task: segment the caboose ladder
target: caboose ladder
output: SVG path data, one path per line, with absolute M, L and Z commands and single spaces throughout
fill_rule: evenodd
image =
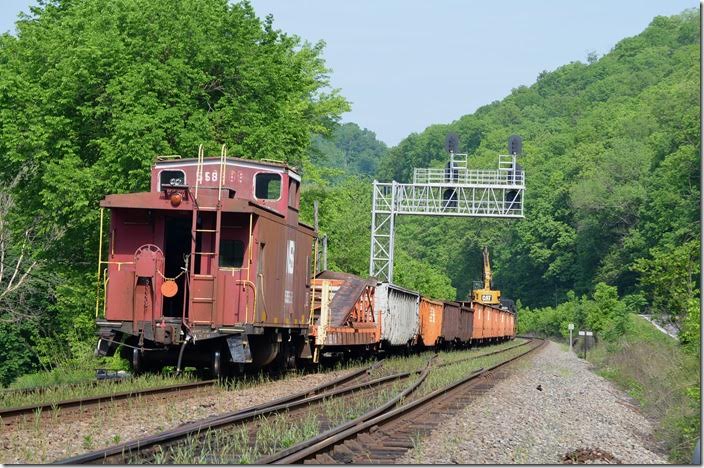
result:
M 227 151 L 224 144 L 222 148 L 219 167 L 219 175 L 217 203 L 213 206 L 201 206 L 198 197 L 200 183 L 203 179 L 204 151 L 200 144 L 198 156 L 194 202 L 194 208 L 192 212 L 191 253 L 189 284 L 189 321 L 194 324 L 209 324 L 216 327 L 217 317 L 217 278 L 216 273 L 219 267 L 219 252 L 222 210 L 221 198 L 222 186 L 222 180 L 225 174 Z M 197 319 L 193 319 L 194 312 L 198 304 L 209 304 L 210 320 L 204 320 L 200 314 L 195 314 Z M 201 268 L 206 267 L 205 274 L 196 274 L 196 264 L 201 264 Z M 212 240 L 210 244 L 212 251 L 204 251 L 206 237 Z M 212 219 L 210 213 L 214 214 L 214 225 L 206 223 L 206 218 Z M 197 250 L 197 235 L 201 235 L 200 251 Z M 212 260 L 203 264 L 202 257 L 210 257 Z M 200 217 L 201 227 L 197 226 Z M 211 271 L 207 272 L 208 263 Z M 206 225 L 211 227 L 205 229 Z

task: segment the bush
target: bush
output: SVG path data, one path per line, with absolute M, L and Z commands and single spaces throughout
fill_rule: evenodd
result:
M 631 396 L 639 401 L 643 413 L 651 419 L 657 421 L 656 436 L 669 454 L 670 461 L 677 463 L 690 463 L 693 448 L 700 431 L 700 382 L 699 359 L 688 352 L 673 339 L 662 333 L 642 318 L 630 314 L 627 331 L 619 340 L 609 343 L 601 343 L 588 354 L 589 360 L 596 364 L 601 375 L 614 381 L 627 391 Z
M 520 333 L 534 332 L 546 337 L 563 338 L 569 336 L 568 323 L 574 323 L 577 329 L 586 329 L 591 330 L 606 341 L 613 342 L 626 333 L 629 328 L 629 312 L 633 311 L 633 305 L 643 302 L 637 297 L 632 296 L 627 300 L 619 300 L 616 288 L 600 282 L 595 289 L 593 299 L 589 299 L 585 296 L 578 298 L 571 290 L 567 295 L 568 301 L 562 303 L 555 307 L 548 307 L 532 310 L 527 308 L 519 310 L 518 324 Z

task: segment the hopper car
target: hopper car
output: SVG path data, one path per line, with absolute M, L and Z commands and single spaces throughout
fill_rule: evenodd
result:
M 318 236 L 314 228 L 299 220 L 301 176 L 296 169 L 280 162 L 247 160 L 228 156 L 224 145 L 219 157 L 206 157 L 201 145 L 197 158 L 158 157 L 151 169 L 151 189 L 146 192 L 108 195 L 101 201 L 100 246 L 97 277 L 96 320 L 99 338 L 96 353 L 105 356 L 118 352 L 131 363 L 134 372 L 157 371 L 165 366 L 206 368 L 214 377 L 251 368 L 285 368 L 320 360 L 322 355 L 372 355 L 397 349 L 460 346 L 515 338 L 515 311 L 499 304 L 437 301 L 399 286 L 345 273 L 326 271 L 317 274 L 314 244 Z M 109 210 L 109 223 L 103 222 L 104 210 Z

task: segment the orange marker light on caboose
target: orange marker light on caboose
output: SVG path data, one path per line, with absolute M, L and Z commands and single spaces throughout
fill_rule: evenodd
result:
M 175 192 L 170 195 L 170 202 L 173 207 L 177 207 L 181 204 L 182 200 L 182 195 L 179 193 Z

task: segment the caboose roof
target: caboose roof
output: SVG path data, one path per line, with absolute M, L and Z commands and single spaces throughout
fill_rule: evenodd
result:
M 159 198 L 159 193 L 151 192 L 136 192 L 138 193 L 116 194 L 107 195 L 100 203 L 101 207 L 110 209 L 117 208 L 140 209 L 169 210 L 173 210 L 168 199 Z M 280 223 L 284 221 L 284 216 L 265 206 L 260 205 L 252 201 L 244 199 L 231 199 L 227 198 L 222 200 L 222 212 L 251 213 Z M 299 229 L 314 231 L 313 227 L 299 221 L 298 226 Z
M 289 176 L 300 183 L 301 178 L 297 168 L 288 165 L 282 162 L 267 160 L 254 160 L 232 157 L 226 157 L 226 165 L 235 167 L 257 169 L 280 173 L 288 173 Z M 179 159 L 157 160 L 153 166 L 158 169 L 168 168 L 193 167 L 198 165 L 198 158 L 181 158 Z M 220 157 L 204 157 L 204 164 L 220 163 Z

